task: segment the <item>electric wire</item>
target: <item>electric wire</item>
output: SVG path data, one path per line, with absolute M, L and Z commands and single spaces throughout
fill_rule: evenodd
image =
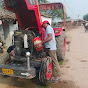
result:
M 65 0 L 64 1 L 65 3 L 71 12 L 73 15 L 74 13 L 69 6 Z

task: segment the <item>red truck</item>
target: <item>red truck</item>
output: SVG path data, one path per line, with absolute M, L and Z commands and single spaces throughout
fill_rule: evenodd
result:
M 34 48 L 33 39 L 35 39 L 38 35 L 38 38 L 43 39 L 44 39 L 45 34 L 45 30 L 41 28 L 42 22 L 41 18 L 40 9 L 43 10 L 61 9 L 62 9 L 64 16 L 64 24 L 66 20 L 65 10 L 64 7 L 62 3 L 58 3 L 40 4 L 38 6 L 38 1 L 36 0 L 4 0 L 4 4 L 6 9 L 14 12 L 16 15 L 17 20 L 19 25 L 19 30 L 15 31 L 13 36 L 12 41 L 13 46 L 15 46 L 14 50 L 15 54 L 15 57 L 13 57 L 10 53 L 9 56 L 10 59 L 9 63 L 6 63 L 6 62 L 0 65 L 0 74 L 5 75 L 17 77 L 29 79 L 31 79 L 35 77 L 37 72 L 39 73 L 39 79 L 42 84 L 47 85 L 47 84 L 51 78 L 53 69 L 52 62 L 51 58 L 48 56 L 44 49 L 44 48 L 40 50 L 36 50 L 35 46 Z M 57 56 L 59 60 L 63 60 L 65 55 L 65 29 L 61 28 L 54 28 L 55 35 L 57 43 Z M 36 42 L 35 40 L 34 42 Z

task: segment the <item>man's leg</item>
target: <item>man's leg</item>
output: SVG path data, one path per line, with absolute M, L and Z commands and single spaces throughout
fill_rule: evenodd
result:
M 48 54 L 49 54 L 53 62 L 53 65 L 55 69 L 56 73 L 56 75 L 60 77 L 60 68 L 57 58 L 56 54 L 56 50 L 49 50 Z

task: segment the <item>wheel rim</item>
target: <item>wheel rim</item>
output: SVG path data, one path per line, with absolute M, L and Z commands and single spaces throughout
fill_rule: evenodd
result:
M 65 54 L 65 50 L 66 44 L 66 39 L 64 37 L 64 41 L 63 50 L 64 55 Z
M 46 77 L 48 81 L 51 77 L 52 75 L 52 63 L 50 63 L 47 68 L 47 70 Z

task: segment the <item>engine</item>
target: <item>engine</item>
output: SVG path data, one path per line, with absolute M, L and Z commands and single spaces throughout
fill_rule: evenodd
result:
M 36 51 L 36 49 L 33 44 L 33 40 L 36 36 L 34 32 L 33 31 L 25 30 L 17 30 L 16 32 L 15 30 L 12 40 L 12 44 L 16 47 L 14 48 L 15 56 L 15 60 L 19 60 L 26 61 L 26 55 L 25 57 L 27 51 L 28 53 L 28 50 L 31 54 L 30 58 L 33 59 L 37 58 L 41 58 L 45 57 L 46 54 L 43 48 L 41 51 Z

